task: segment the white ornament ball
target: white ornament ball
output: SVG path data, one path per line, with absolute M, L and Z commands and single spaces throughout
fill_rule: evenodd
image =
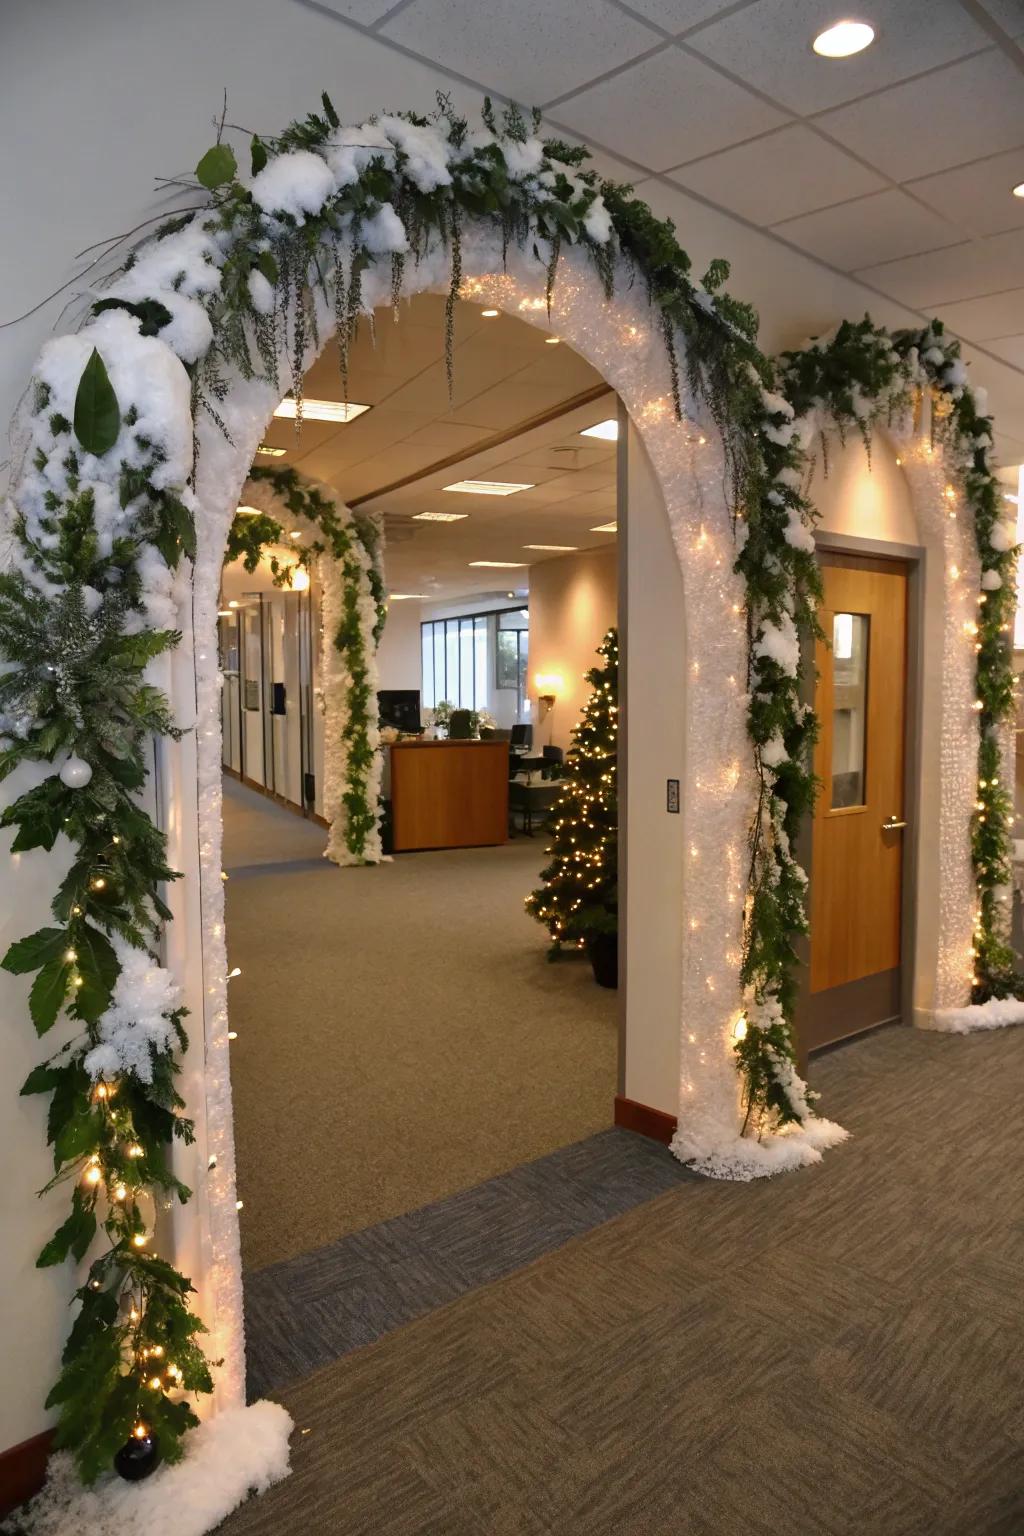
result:
M 997 571 L 989 569 L 984 571 L 982 575 L 981 584 L 982 588 L 987 591 L 994 591 L 999 590 L 1002 586 L 1002 579 Z
M 77 757 L 72 756 L 61 767 L 59 776 L 62 782 L 70 788 L 79 789 L 88 785 L 93 775 L 93 770 L 89 763 Z
M 1013 526 L 998 520 L 992 527 L 989 537 L 989 541 L 991 548 L 998 552 L 1006 552 L 1013 548 L 1016 542 L 1016 531 Z

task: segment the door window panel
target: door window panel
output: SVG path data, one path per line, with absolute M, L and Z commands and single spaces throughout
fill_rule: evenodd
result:
M 831 788 L 831 807 L 836 810 L 865 804 L 866 728 L 870 618 L 865 614 L 835 613 L 833 617 L 832 649 L 833 693 Z

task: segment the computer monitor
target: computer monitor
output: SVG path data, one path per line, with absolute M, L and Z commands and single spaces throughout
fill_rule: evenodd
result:
M 382 690 L 378 692 L 379 725 L 392 727 L 404 732 L 416 733 L 422 729 L 420 711 L 420 691 L 415 689 L 406 690 Z
M 532 724 L 514 724 L 511 729 L 510 745 L 512 749 L 521 748 L 528 748 L 532 747 L 533 731 Z

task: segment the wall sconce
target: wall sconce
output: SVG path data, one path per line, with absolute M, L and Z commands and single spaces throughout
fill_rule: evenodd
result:
M 535 677 L 535 686 L 537 690 L 538 703 L 542 706 L 541 719 L 543 720 L 554 707 L 557 697 L 563 686 L 563 677 L 559 674 L 549 674 L 537 673 Z
M 297 592 L 305 591 L 309 589 L 310 585 L 310 576 L 308 570 L 302 566 L 297 566 L 293 572 L 291 584 L 291 590 Z

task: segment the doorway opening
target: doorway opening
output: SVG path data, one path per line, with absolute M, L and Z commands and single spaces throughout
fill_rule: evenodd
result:
M 300 564 L 305 530 L 288 527 L 251 570 L 239 560 L 224 567 L 220 608 L 227 942 L 231 981 L 232 1073 L 244 1274 L 249 1281 L 480 1185 L 612 1127 L 618 1072 L 620 999 L 573 945 L 552 965 L 548 932 L 525 909 L 549 859 L 545 826 L 566 790 L 574 732 L 594 688 L 584 677 L 618 615 L 617 399 L 583 358 L 514 317 L 456 304 L 453 398 L 444 379 L 444 299 L 427 293 L 362 324 L 351 348 L 346 402 L 332 347 L 307 372 L 302 431 L 284 414 L 269 425 L 257 464 L 288 466 L 381 526 L 387 615 L 375 658 L 384 863 L 340 869 L 325 859 L 323 591 L 316 563 Z

